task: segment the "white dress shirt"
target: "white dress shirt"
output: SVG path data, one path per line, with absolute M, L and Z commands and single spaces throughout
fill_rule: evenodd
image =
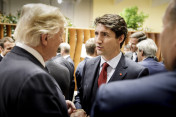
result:
M 109 81 L 115 71 L 116 68 L 119 62 L 122 55 L 121 51 L 119 54 L 110 60 L 109 61 L 105 61 L 101 56 L 100 68 L 99 73 L 100 75 L 104 62 L 106 62 L 110 65 L 107 67 L 107 79 L 106 83 Z
M 19 42 L 17 42 L 16 45 L 17 46 L 24 49 L 33 55 L 45 68 L 45 63 L 43 58 L 40 54 L 39 52 L 32 48 L 27 45 L 23 44 Z

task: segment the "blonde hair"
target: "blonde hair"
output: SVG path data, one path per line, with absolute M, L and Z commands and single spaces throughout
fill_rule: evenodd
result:
M 40 40 L 41 34 L 48 34 L 48 36 L 52 36 L 58 32 L 60 31 L 60 29 L 64 27 L 65 18 L 64 17 L 61 13 L 59 9 L 56 7 L 51 6 L 39 3 L 37 4 L 27 4 L 23 6 L 21 12 L 21 16 L 17 24 L 17 26 L 15 30 L 14 37 L 16 41 L 16 42 L 20 42 L 34 47 L 40 44 Z

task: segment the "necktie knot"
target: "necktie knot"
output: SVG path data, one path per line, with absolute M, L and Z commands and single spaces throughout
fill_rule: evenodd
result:
M 101 84 L 106 83 L 107 79 L 107 67 L 110 65 L 105 62 L 103 65 L 103 67 L 99 76 L 98 81 L 98 88 Z
M 103 66 L 102 70 L 104 67 L 104 70 L 105 68 L 106 70 L 109 65 L 106 61 L 103 65 Z

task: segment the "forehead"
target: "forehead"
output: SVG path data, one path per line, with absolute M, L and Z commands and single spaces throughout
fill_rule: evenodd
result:
M 136 38 L 130 38 L 130 43 L 135 44 L 139 43 L 138 42 L 138 39 Z
M 4 43 L 4 46 L 6 46 L 14 44 L 13 42 L 7 41 Z
M 110 32 L 108 33 L 112 32 L 111 29 L 102 24 L 97 24 L 96 29 L 95 27 L 95 32 Z

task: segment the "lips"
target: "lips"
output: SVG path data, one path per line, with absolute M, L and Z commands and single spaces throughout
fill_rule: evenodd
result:
M 104 47 L 99 46 L 96 46 L 97 51 L 98 50 L 100 50 Z

